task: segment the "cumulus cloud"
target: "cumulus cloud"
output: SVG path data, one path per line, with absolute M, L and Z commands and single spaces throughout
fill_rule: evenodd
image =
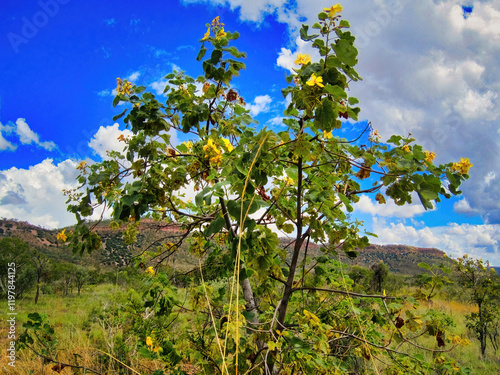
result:
M 211 0 L 183 0 L 183 2 L 187 4 L 192 3 L 207 3 L 218 6 L 229 6 L 232 10 L 239 9 L 241 19 L 245 21 L 261 22 L 266 15 L 275 12 L 276 8 L 281 8 L 288 2 L 284 0 Z
M 132 136 L 132 132 L 126 129 L 121 131 L 119 128 L 119 123 L 114 124 L 106 127 L 101 126 L 93 137 L 89 143 L 89 147 L 99 156 L 104 159 L 108 158 L 107 151 L 115 151 L 122 152 L 125 147 L 125 143 L 118 140 L 118 136 L 122 135 L 126 137 Z
M 369 120 L 385 140 L 395 133 L 404 134 L 411 132 L 426 149 L 437 152 L 437 162 L 457 161 L 461 157 L 468 157 L 474 165 L 470 173 L 471 179 L 463 185 L 463 192 L 471 209 L 477 211 L 486 223 L 500 223 L 500 184 L 487 183 L 486 178 L 493 168 L 496 176 L 500 175 L 500 133 L 498 127 L 500 113 L 500 1 L 477 1 L 467 15 L 456 0 L 426 0 L 420 1 L 398 0 L 360 0 L 344 4 L 342 16 L 350 21 L 359 51 L 359 62 L 357 69 L 364 81 L 350 84 L 350 94 L 360 99 L 360 120 Z M 310 53 L 310 46 L 298 39 L 298 31 L 302 23 L 312 24 L 316 19 L 318 11 L 326 5 L 322 0 L 298 0 L 290 7 L 291 2 L 264 0 L 257 1 L 235 0 L 214 0 L 211 4 L 226 5 L 239 10 L 241 19 L 259 22 L 267 15 L 273 14 L 278 21 L 288 24 L 289 42 L 281 48 L 276 61 L 277 66 L 291 70 L 297 53 Z M 188 2 L 208 2 L 203 0 L 189 0 Z
M 409 205 L 403 206 L 399 206 L 395 204 L 393 200 L 388 199 L 386 204 L 379 204 L 371 200 L 369 196 L 365 195 L 361 195 L 359 202 L 355 206 L 356 211 L 373 215 L 384 217 L 411 218 L 417 215 L 424 213 L 425 211 L 424 207 L 420 203 L 416 203 Z M 418 197 L 416 201 L 418 202 Z
M 250 114 L 253 116 L 257 116 L 261 113 L 265 113 L 269 111 L 270 109 L 270 105 L 273 101 L 271 97 L 268 94 L 264 95 L 256 96 L 252 103 L 247 104 L 247 108 L 250 110 Z
M 56 147 L 55 143 L 51 141 L 46 141 L 42 142 L 38 134 L 33 131 L 29 126 L 24 118 L 18 118 L 14 124 L 10 123 L 7 125 L 2 125 L 0 122 L 0 151 L 5 150 L 15 150 L 18 146 L 4 138 L 3 133 L 9 136 L 17 136 L 20 143 L 24 145 L 28 145 L 33 143 L 39 147 L 43 148 L 49 151 L 53 151 Z
M 389 223 L 384 219 L 374 218 L 374 225 L 373 230 L 379 237 L 371 240 L 375 244 L 403 244 L 421 247 L 431 247 L 438 248 L 454 258 L 462 256 L 466 254 L 489 261 L 493 265 L 500 265 L 500 225 L 496 224 L 490 225 L 477 225 L 450 223 L 445 226 L 416 228 L 412 226 L 401 223 Z
M 0 185 L 0 217 L 14 218 L 47 228 L 54 228 L 74 224 L 74 216 L 66 211 L 66 198 L 61 190 L 76 188 L 77 162 L 72 160 L 66 160 L 57 164 L 51 159 L 46 159 L 40 163 L 25 169 L 11 168 L 1 172 Z

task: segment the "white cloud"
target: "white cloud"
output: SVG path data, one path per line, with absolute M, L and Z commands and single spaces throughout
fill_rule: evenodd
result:
M 116 90 L 113 90 L 105 89 L 98 92 L 97 95 L 101 97 L 105 97 L 109 96 L 114 95 L 116 94 Z
M 475 1 L 472 13 L 465 19 L 460 5 L 454 0 L 424 0 L 420 1 L 398 0 L 361 0 L 354 3 L 345 3 L 342 14 L 351 24 L 359 52 L 357 69 L 364 81 L 350 83 L 350 95 L 360 98 L 360 120 L 369 119 L 385 140 L 395 133 L 404 134 L 411 132 L 424 148 L 437 152 L 437 163 L 456 161 L 461 157 L 468 157 L 474 165 L 470 173 L 472 178 L 465 182 L 462 189 L 471 210 L 479 213 L 486 222 L 500 224 L 500 184 L 494 184 L 487 177 L 491 172 L 500 176 L 500 132 L 498 128 L 500 115 L 500 1 Z M 289 11 L 283 7 L 276 7 L 278 21 L 287 23 L 290 36 L 289 44 L 282 47 L 277 57 L 277 65 L 289 70 L 294 67 L 293 61 L 297 53 L 309 53 L 310 47 L 297 38 L 300 24 L 316 22 L 317 13 L 325 4 L 319 0 L 298 0 L 295 9 Z
M 126 137 L 131 136 L 132 132 L 128 129 L 122 130 L 119 129 L 119 123 L 114 124 L 106 127 L 101 126 L 93 137 L 89 143 L 89 147 L 99 156 L 104 159 L 108 158 L 107 155 L 107 151 L 112 151 L 110 150 L 121 152 L 125 149 L 125 143 L 118 140 L 119 135 L 123 135 Z
M 126 79 L 127 80 L 133 83 L 135 83 L 140 76 L 141 74 L 141 72 L 137 71 L 129 75 Z
M 391 199 L 387 199 L 387 204 L 379 204 L 371 200 L 369 196 L 365 195 L 361 195 L 359 202 L 355 206 L 356 211 L 384 217 L 411 218 L 417 215 L 421 214 L 426 211 L 420 203 L 409 204 L 411 205 L 400 206 L 396 205 Z
M 485 260 L 489 260 L 492 265 L 500 266 L 500 225 L 496 224 L 492 225 L 477 225 L 450 223 L 446 226 L 430 227 L 425 227 L 420 229 L 400 223 L 392 223 L 388 224 L 385 220 L 374 218 L 374 223 L 373 230 L 379 237 L 371 240 L 375 244 L 403 244 L 421 247 L 432 247 L 437 248 L 443 251 L 447 254 L 455 258 L 463 255 L 468 254 L 475 258 L 480 258 Z
M 266 15 L 274 12 L 274 11 L 288 2 L 285 0 L 183 0 L 184 3 L 208 3 L 214 5 L 221 6 L 227 5 L 233 10 L 239 8 L 240 12 L 240 18 L 245 21 L 250 21 L 260 23 Z
M 7 134 L 11 133 L 11 127 L 3 125 L 0 122 L 0 151 L 5 150 L 9 150 L 13 151 L 18 147 L 14 145 L 14 144 L 5 139 L 2 133 L 3 131 Z
M 265 113 L 269 111 L 270 109 L 270 104 L 272 103 L 272 99 L 268 94 L 264 95 L 256 96 L 252 104 L 247 104 L 247 108 L 249 109 L 252 116 L 256 116 L 261 113 Z
M 24 118 L 18 118 L 14 124 L 4 126 L 0 122 L 0 150 L 5 150 L 7 149 L 14 150 L 18 147 L 3 137 L 2 132 L 9 135 L 15 133 L 19 139 L 20 143 L 25 145 L 33 143 L 40 147 L 50 151 L 54 150 L 56 147 L 55 143 L 51 141 L 41 142 L 38 134 L 33 131 L 29 126 Z
M 74 216 L 66 211 L 66 198 L 61 190 L 74 188 L 77 186 L 76 181 L 77 172 L 76 168 L 77 162 L 69 159 L 54 165 L 53 159 L 46 159 L 40 163 L 25 169 L 12 168 L 0 172 L 0 217 L 14 218 L 47 228 L 54 228 L 69 225 L 75 223 Z

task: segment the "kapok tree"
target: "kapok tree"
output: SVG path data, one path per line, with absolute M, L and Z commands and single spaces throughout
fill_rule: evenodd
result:
M 114 120 L 123 117 L 126 125 L 133 133 L 132 137 L 119 136 L 125 147 L 122 153 L 111 151 L 107 160 L 90 165 L 80 162 L 79 189 L 68 192 L 69 210 L 76 215 L 78 223 L 68 237 L 74 252 L 98 251 L 102 241 L 85 220 L 101 210 L 112 209 L 113 227 L 126 225 L 125 238 L 133 242 L 143 217 L 155 218 L 161 226 L 174 223 L 184 231 L 177 241 L 167 243 L 140 262 L 151 261 L 148 273 L 156 279 L 145 304 L 156 311 L 154 324 L 149 321 L 146 330 L 157 332 L 154 343 L 150 332 L 137 333 L 146 348 L 164 348 L 149 351 L 172 365 L 186 358 L 213 373 L 260 373 L 267 371 L 286 373 L 339 373 L 355 365 L 359 359 L 374 362 L 368 367 L 378 369 L 374 359 L 384 357 L 385 363 L 395 363 L 408 369 L 434 365 L 405 354 L 404 346 L 410 342 L 401 324 L 396 324 L 392 314 L 401 310 L 401 305 L 385 303 L 392 297 L 355 295 L 349 291 L 351 282 L 334 256 L 340 252 L 353 256 L 369 243 L 368 234 L 350 214 L 362 194 L 373 195 L 381 205 L 391 198 L 397 205 L 411 204 L 415 194 L 426 209 L 433 207 L 433 202 L 456 194 L 471 165 L 466 158 L 460 162 L 434 165 L 434 152 L 424 151 L 411 136 L 392 136 L 384 143 L 369 124 L 360 129 L 358 122 L 358 100 L 348 95 L 349 86 L 361 79 L 355 69 L 358 54 L 348 22 L 341 17 L 339 4 L 320 12 L 313 36 L 305 24 L 300 31 L 301 38 L 317 50 L 318 59 L 299 53 L 294 71 L 287 78 L 288 86 L 281 91 L 290 103 L 284 112 L 285 130 L 278 132 L 268 128 L 257 130 L 240 91 L 232 87 L 233 81 L 245 66 L 242 60 L 247 56 L 233 45 L 239 34 L 227 31 L 217 16 L 207 27 L 197 59 L 202 62 L 203 75 L 195 79 L 180 71 L 167 75 L 166 100 L 118 78 L 117 96 L 112 104 L 129 104 Z M 166 259 L 187 240 L 190 250 L 200 258 L 199 278 L 189 285 L 191 312 L 175 297 L 175 289 L 164 275 L 159 260 Z M 224 284 L 216 290 L 203 282 L 203 270 L 216 264 Z M 295 238 L 285 249 L 280 248 L 277 230 L 291 234 Z M 322 255 L 312 260 L 307 254 L 310 243 L 321 244 Z M 170 141 L 173 133 L 190 140 L 179 144 Z M 341 137 L 345 129 L 358 133 L 351 140 Z M 184 195 L 193 189 L 197 193 L 193 202 Z M 165 323 L 169 319 L 169 330 L 161 330 Z

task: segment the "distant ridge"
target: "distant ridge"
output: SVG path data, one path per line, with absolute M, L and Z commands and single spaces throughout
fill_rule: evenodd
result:
M 21 221 L 1 219 L 0 224 L 0 237 L 17 237 L 33 246 L 38 248 L 52 258 L 67 262 L 108 267 L 121 267 L 129 264 L 133 256 L 138 255 L 149 246 L 149 250 L 154 249 L 164 241 L 182 233 L 177 225 L 173 224 L 165 225 L 159 225 L 151 220 L 145 220 L 141 221 L 137 244 L 129 245 L 124 243 L 120 230 L 112 230 L 109 226 L 109 222 L 102 222 L 95 228 L 103 240 L 103 250 L 91 256 L 86 255 L 82 258 L 72 254 L 68 248 L 57 241 L 56 236 L 63 229 L 49 230 Z M 411 275 L 422 273 L 422 269 L 418 267 L 418 263 L 423 262 L 430 264 L 451 264 L 451 260 L 446 257 L 444 252 L 435 248 L 422 248 L 403 245 L 377 245 L 373 244 L 359 251 L 356 259 L 350 259 L 340 253 L 342 261 L 350 265 L 369 267 L 381 261 L 387 265 L 392 272 Z M 180 253 L 174 256 L 183 263 L 191 263 L 192 258 L 183 245 Z M 309 244 L 309 254 L 314 256 L 321 253 L 319 245 Z M 285 245 L 290 240 L 280 239 L 281 246 Z M 495 267 L 498 273 L 500 273 L 500 267 Z M 67 231 L 72 229 L 68 226 Z

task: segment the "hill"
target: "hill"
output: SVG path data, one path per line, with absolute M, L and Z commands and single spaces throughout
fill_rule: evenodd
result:
M 175 224 L 167 225 L 159 225 L 153 221 L 145 220 L 140 223 L 138 239 L 136 244 L 132 245 L 125 244 L 121 230 L 114 230 L 109 227 L 109 222 L 102 222 L 95 228 L 103 240 L 103 249 L 99 254 L 86 255 L 82 258 L 72 254 L 70 250 L 56 240 L 57 233 L 61 230 L 50 230 L 35 226 L 25 222 L 10 220 L 0 220 L 0 237 L 17 237 L 42 251 L 51 258 L 62 261 L 86 265 L 98 265 L 106 267 L 119 267 L 127 265 L 133 256 L 137 255 L 146 250 L 153 250 L 163 242 L 177 242 L 174 240 L 183 234 Z M 450 263 L 443 251 L 433 248 L 421 248 L 402 245 L 371 245 L 359 251 L 356 259 L 350 259 L 341 254 L 342 261 L 350 265 L 357 265 L 368 268 L 382 260 L 392 272 L 411 275 L 422 272 L 417 263 L 424 262 L 430 264 Z M 178 260 L 177 265 L 184 268 L 197 262 L 186 250 L 185 244 L 174 257 Z M 310 243 L 308 251 L 310 255 L 320 255 L 320 246 Z M 281 245 L 285 246 L 289 240 L 281 239 Z M 72 228 L 66 228 L 69 232 Z

